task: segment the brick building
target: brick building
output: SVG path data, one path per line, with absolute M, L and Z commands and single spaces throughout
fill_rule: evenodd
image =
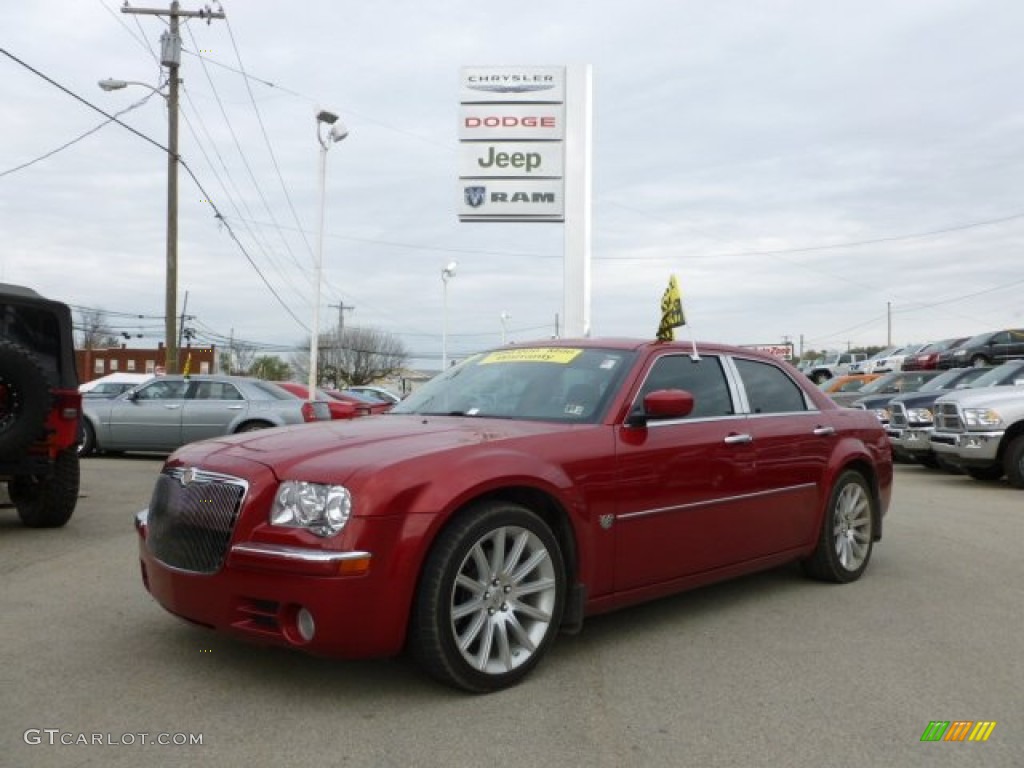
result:
M 165 349 L 163 343 L 159 343 L 156 349 L 144 349 L 130 348 L 125 345 L 118 347 L 98 349 L 76 349 L 76 360 L 80 381 L 84 383 L 112 373 L 141 373 L 155 375 L 166 373 L 165 366 Z M 183 372 L 187 360 L 191 354 L 190 372 L 198 374 L 212 373 L 216 371 L 216 347 L 186 347 L 179 348 L 179 365 Z

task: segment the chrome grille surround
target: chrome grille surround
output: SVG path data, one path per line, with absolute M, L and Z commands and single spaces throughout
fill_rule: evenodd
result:
M 936 403 L 934 411 L 934 423 L 936 431 L 959 432 L 965 431 L 958 407 L 955 403 Z
M 157 560 L 173 568 L 194 573 L 210 574 L 217 572 L 222 566 L 248 485 L 244 479 L 191 468 L 175 467 L 166 470 L 159 476 L 149 505 L 147 547 Z

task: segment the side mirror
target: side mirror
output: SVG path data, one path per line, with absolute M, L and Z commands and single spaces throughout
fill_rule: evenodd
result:
M 692 412 L 694 405 L 694 397 L 690 392 L 676 389 L 654 390 L 644 396 L 642 411 L 636 410 L 628 416 L 626 422 L 626 426 L 645 427 L 650 419 L 665 419 L 684 418 Z

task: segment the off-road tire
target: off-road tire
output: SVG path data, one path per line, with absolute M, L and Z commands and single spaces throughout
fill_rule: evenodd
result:
M 871 555 L 876 514 L 876 503 L 869 484 L 862 474 L 853 470 L 845 470 L 837 479 L 828 500 L 817 547 L 809 558 L 802 562 L 803 571 L 809 576 L 818 580 L 839 583 L 847 583 L 858 579 L 867 567 Z
M 17 459 L 22 457 L 28 447 L 34 442 L 42 438 L 52 399 L 50 387 L 46 374 L 33 354 L 19 345 L 8 342 L 0 342 L 0 459 Z
M 565 603 L 567 580 L 562 552 L 556 537 L 544 521 L 525 506 L 503 501 L 491 501 L 470 508 L 440 533 L 422 569 L 410 627 L 409 646 L 414 658 L 429 675 L 446 684 L 472 692 L 489 692 L 515 685 L 538 664 L 559 630 Z
M 58 454 L 53 464 L 52 473 L 45 476 L 23 475 L 15 477 L 8 482 L 9 495 L 23 524 L 32 528 L 52 528 L 64 526 L 71 517 L 77 502 L 80 484 L 80 467 L 77 449 L 73 447 Z

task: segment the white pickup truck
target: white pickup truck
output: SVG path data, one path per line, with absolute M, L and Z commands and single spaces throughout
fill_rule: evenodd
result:
M 955 391 L 938 398 L 934 406 L 934 429 L 928 439 L 935 453 L 953 464 L 960 466 L 972 477 L 979 480 L 997 480 L 1005 474 L 1011 486 L 1024 489 L 1024 365 L 1013 385 Z

